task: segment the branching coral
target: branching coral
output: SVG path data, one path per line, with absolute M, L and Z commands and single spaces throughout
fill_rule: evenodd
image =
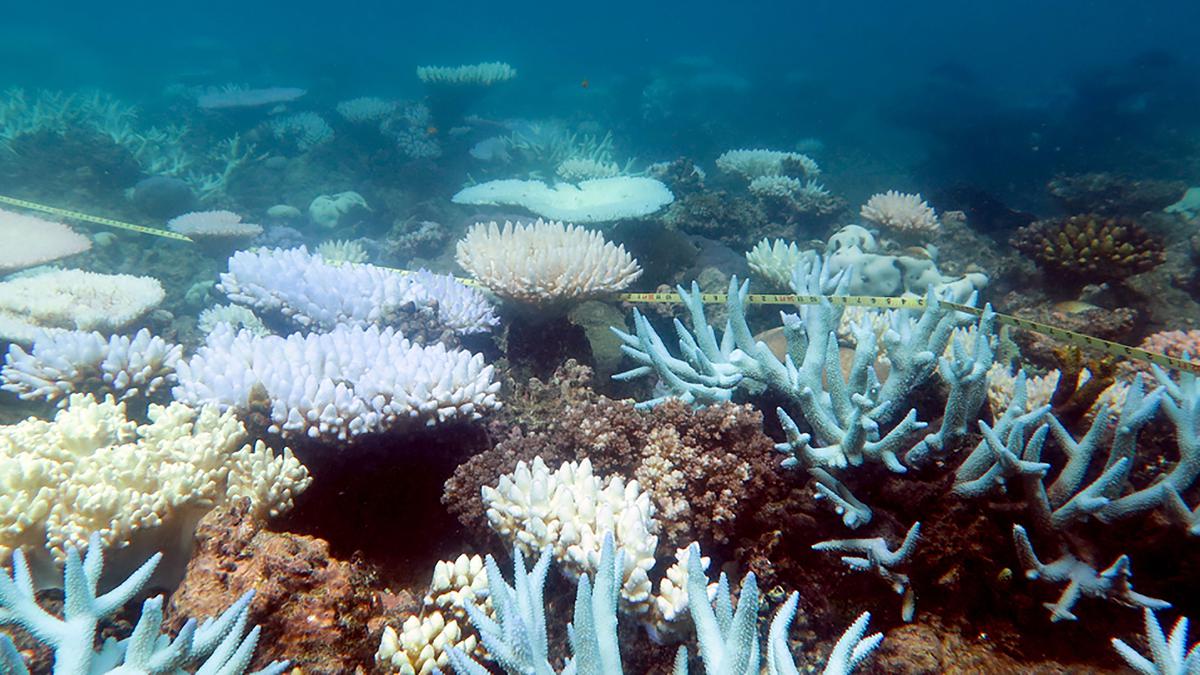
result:
M 52 423 L 33 418 L 12 426 L 0 427 L 0 475 L 5 476 L 5 489 L 0 501 L 0 557 L 22 546 L 31 547 L 41 572 L 48 556 L 63 560 L 67 546 L 83 544 L 90 532 L 97 532 L 106 545 L 160 548 L 156 541 L 186 542 L 200 517 L 218 504 L 230 499 L 250 496 L 257 516 L 285 513 L 310 481 L 307 471 L 287 450 L 278 457 L 261 442 L 243 445 L 246 431 L 231 413 L 220 413 L 212 406 L 198 412 L 179 402 L 165 407 L 149 406 L 150 423 L 140 426 L 125 417 L 124 406 L 109 398 L 101 402 L 76 393 Z
M 14 553 L 12 576 L 0 573 L 0 623 L 17 624 L 54 650 L 54 673 L 179 673 L 184 668 L 199 668 L 193 672 L 227 675 L 241 675 L 249 666 L 259 638 L 258 626 L 245 633 L 253 592 L 246 593 L 217 618 L 207 619 L 201 624 L 190 618 L 173 640 L 163 633 L 163 597 L 159 596 L 146 600 L 130 637 L 119 641 L 108 637 L 97 651 L 93 648 L 100 621 L 116 613 L 147 585 L 162 557 L 156 554 L 109 592 L 96 595 L 104 562 L 101 537 L 92 535 L 82 560 L 73 545 L 67 548 L 64 578 L 65 600 L 62 620 L 37 605 L 30 569 L 21 550 Z M 0 671 L 14 675 L 30 675 L 8 635 L 0 635 Z M 276 661 L 252 675 L 278 675 L 286 671 L 290 663 Z
M 126 336 L 113 336 L 106 338 L 98 332 L 66 331 L 43 331 L 35 341 L 29 354 L 18 344 L 11 344 L 0 374 L 4 390 L 15 392 L 21 399 L 66 403 L 65 397 L 73 392 L 112 393 L 119 400 L 149 396 L 163 388 L 170 387 L 175 381 L 174 369 L 182 355 L 182 347 L 165 341 L 143 328 L 131 338 Z
M 437 275 L 424 271 L 408 275 L 367 264 L 348 266 L 331 264 L 302 248 L 288 250 L 238 251 L 229 260 L 229 272 L 221 274 L 219 288 L 232 300 L 261 312 L 277 312 L 302 327 L 312 329 L 332 329 L 338 326 L 399 326 L 409 338 L 417 339 L 427 332 L 436 336 L 444 329 L 465 334 L 487 331 L 498 322 L 491 305 L 479 291 L 469 288 L 446 275 Z
M 439 345 L 423 346 L 413 344 L 392 329 L 339 327 L 328 333 L 290 336 L 258 336 L 244 330 L 236 333 L 226 324 L 219 324 L 196 354 L 178 366 L 179 385 L 173 390 L 177 400 L 200 404 L 214 404 L 246 414 L 265 405 L 271 432 L 291 436 L 345 440 L 367 433 L 475 419 L 498 407 L 498 383 L 493 382 L 493 367 L 484 363 L 483 356 Z
M 862 464 L 866 460 L 881 463 L 894 473 L 907 471 L 899 456 L 916 465 L 941 452 L 967 433 L 986 397 L 986 373 L 992 362 L 991 313 L 985 311 L 978 332 L 957 337 L 950 357 L 942 357 L 957 327 L 972 320 L 940 308 L 932 293 L 923 312 L 916 315 L 896 315 L 884 339 L 891 368 L 882 381 L 875 367 L 878 354 L 874 329 L 866 323 L 855 330 L 856 348 L 849 372 L 844 372 L 835 333 L 842 311 L 828 301 L 801 307 L 798 315 L 783 315 L 789 354 L 781 361 L 766 344 L 755 340 L 746 322 L 745 303 L 749 285 L 738 285 L 735 278 L 729 289 L 727 328 L 720 342 L 707 322 L 699 290 L 678 290 L 692 318 L 692 333 L 676 320 L 682 358 L 674 357 L 643 315 L 635 311 L 636 334 L 616 331 L 625 344 L 623 349 L 639 366 L 615 377 L 622 380 L 657 374 L 665 394 L 639 405 L 650 408 L 673 396 L 687 403 L 706 404 L 729 400 L 743 380 L 763 385 L 785 397 L 812 431 L 804 433 L 783 408 L 777 410 L 788 440 L 777 448 L 793 456 L 787 464 L 808 469 L 826 496 L 832 497 L 848 526 L 855 527 L 870 520 L 870 513 L 831 472 Z M 920 438 L 924 423 L 918 421 L 915 408 L 901 415 L 911 393 L 931 378 L 936 369 L 950 389 L 939 429 Z M 799 266 L 792 280 L 795 292 L 808 295 L 845 295 L 848 279 L 845 274 L 832 275 L 815 259 Z
M 1132 219 L 1094 215 L 1078 215 L 1062 220 L 1042 220 L 1020 229 L 1014 234 L 1012 245 L 1032 259 L 1048 273 L 1060 278 L 1079 283 L 1097 283 L 1120 280 L 1152 269 L 1165 260 L 1162 243 L 1143 229 Z

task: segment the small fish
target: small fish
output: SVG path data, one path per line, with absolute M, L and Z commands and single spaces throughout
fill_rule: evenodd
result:
M 1053 305 L 1054 310 L 1064 314 L 1075 314 L 1085 312 L 1094 309 L 1098 309 L 1097 305 L 1078 300 L 1059 301 Z
M 439 130 L 436 126 L 430 126 L 425 129 L 426 133 L 431 136 L 437 134 Z
M 581 82 L 581 88 L 585 89 L 589 88 L 590 84 L 589 80 L 584 78 Z

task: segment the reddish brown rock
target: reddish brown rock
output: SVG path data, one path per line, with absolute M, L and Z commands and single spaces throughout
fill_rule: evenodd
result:
M 251 606 L 251 621 L 260 625 L 262 630 L 253 669 L 277 659 L 288 659 L 305 673 L 347 673 L 359 667 L 370 667 L 376 639 L 368 631 L 368 622 L 378 611 L 370 573 L 352 563 L 331 558 L 326 541 L 312 537 L 266 531 L 247 515 L 245 508 L 214 511 L 199 525 L 196 553 L 189 564 L 184 581 L 170 599 L 169 614 L 176 629 L 186 617 L 217 616 L 233 599 L 252 589 L 256 594 Z

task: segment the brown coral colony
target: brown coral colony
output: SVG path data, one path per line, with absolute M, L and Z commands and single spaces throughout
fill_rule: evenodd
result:
M 1165 257 L 1163 244 L 1131 218 L 1084 214 L 1061 219 L 1040 220 L 1017 231 L 1012 240 L 1013 246 L 1029 257 L 1048 275 L 1085 283 L 1097 283 L 1120 280 L 1152 269 L 1163 262 Z

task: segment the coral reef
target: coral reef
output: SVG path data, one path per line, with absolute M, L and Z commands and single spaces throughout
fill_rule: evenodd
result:
M 96 595 L 104 563 L 101 537 L 92 535 L 82 560 L 73 545 L 66 550 L 64 618 L 60 619 L 46 612 L 36 602 L 29 568 L 21 551 L 14 553 L 12 576 L 0 574 L 0 609 L 5 623 L 14 623 L 54 649 L 54 673 L 121 672 L 188 672 L 182 668 L 197 668 L 196 673 L 212 672 L 242 675 L 250 665 L 261 630 L 257 625 L 244 634 L 252 591 L 200 624 L 194 619 L 185 620 L 174 639 L 163 633 L 163 596 L 147 599 L 130 637 L 119 641 L 109 637 L 96 652 L 93 645 L 100 621 L 115 612 L 141 592 L 151 578 L 162 556 L 153 555 L 125 580 L 107 593 Z M 0 635 L 0 665 L 5 673 L 25 675 L 29 672 L 8 635 Z M 274 661 L 251 675 L 281 675 L 290 665 L 288 661 Z
M 286 449 L 278 456 L 260 441 L 243 444 L 248 435 L 232 413 L 219 413 L 213 406 L 196 411 L 177 401 L 167 407 L 149 406 L 149 424 L 139 425 L 126 418 L 124 406 L 111 398 L 98 402 L 84 394 L 74 394 L 51 423 L 34 418 L 0 429 L 4 443 L 0 459 L 7 480 L 0 554 L 5 558 L 20 547 L 28 547 L 39 581 L 46 581 L 50 562 L 63 560 L 67 546 L 80 546 L 92 532 L 107 546 L 119 546 L 122 562 L 147 551 L 162 550 L 170 560 L 162 571 L 169 577 L 186 561 L 193 529 L 201 516 L 225 500 L 249 497 L 256 515 L 275 515 L 291 509 L 295 497 L 311 483 L 306 468 Z
M 1135 216 L 1151 211 L 1160 211 L 1181 199 L 1187 190 L 1187 184 L 1176 181 L 1163 181 L 1148 179 L 1134 179 L 1129 177 L 1102 172 L 1057 176 L 1046 185 L 1049 193 L 1068 213 L 1095 213 L 1110 216 L 1120 215 Z
M 331 556 L 327 542 L 313 537 L 268 531 L 244 502 L 234 502 L 211 513 L 202 520 L 196 532 L 196 550 L 179 587 L 172 593 L 166 611 L 176 626 L 182 621 L 179 617 L 211 614 L 226 598 L 252 594 L 246 611 L 270 638 L 261 643 L 254 664 L 264 664 L 273 658 L 290 657 L 295 667 L 318 673 L 348 672 L 356 666 L 366 666 L 374 646 L 366 624 L 378 609 L 368 570 Z
M 1015 248 L 1035 261 L 1040 268 L 1057 279 L 1079 284 L 1121 281 L 1133 275 L 1148 271 L 1164 261 L 1163 244 L 1131 219 L 1096 215 L 1078 215 L 1059 220 L 1042 220 L 1020 229 L 1014 235 L 1012 243 Z
M 574 302 L 624 289 L 641 275 L 641 268 L 623 247 L 608 242 L 597 232 L 559 222 L 538 221 L 525 225 L 506 222 L 502 228 L 494 222 L 476 224 L 458 244 L 456 259 L 459 265 L 491 291 L 504 299 L 543 307 L 555 303 Z
M 589 460 L 595 473 L 634 476 L 650 495 L 663 527 L 658 536 L 664 546 L 673 550 L 698 540 L 706 545 L 728 542 L 739 523 L 762 497 L 766 484 L 776 478 L 778 460 L 773 457 L 771 440 L 761 432 L 762 415 L 748 407 L 725 404 L 696 410 L 676 401 L 665 402 L 652 413 L 636 410 L 631 404 L 594 396 L 581 386 L 591 375 L 581 372 L 572 378 L 562 369 L 553 380 L 564 382 L 565 392 L 554 387 L 534 385 L 532 391 L 512 394 L 503 415 L 511 420 L 492 423 L 501 443 L 463 463 L 446 484 L 444 501 L 466 526 L 476 528 L 483 524 L 485 510 L 480 498 L 481 487 L 495 484 L 501 475 L 513 471 L 519 463 L 541 455 L 546 462 Z
M 482 355 L 448 348 L 439 343 L 424 347 L 413 344 L 392 329 L 338 327 L 328 333 L 257 336 L 245 330 L 236 333 L 226 324 L 219 324 L 194 356 L 177 366 L 178 384 L 173 391 L 176 400 L 199 404 L 214 404 L 246 414 L 258 412 L 267 416 L 269 432 L 290 436 L 345 440 L 367 433 L 477 419 L 499 405 L 496 396 L 500 384 L 493 382 L 493 367 L 485 364 Z
M 85 252 L 91 248 L 92 242 L 87 237 L 75 232 L 63 224 L 5 210 L 0 211 L 0 273 L 6 273 L 39 265 Z

